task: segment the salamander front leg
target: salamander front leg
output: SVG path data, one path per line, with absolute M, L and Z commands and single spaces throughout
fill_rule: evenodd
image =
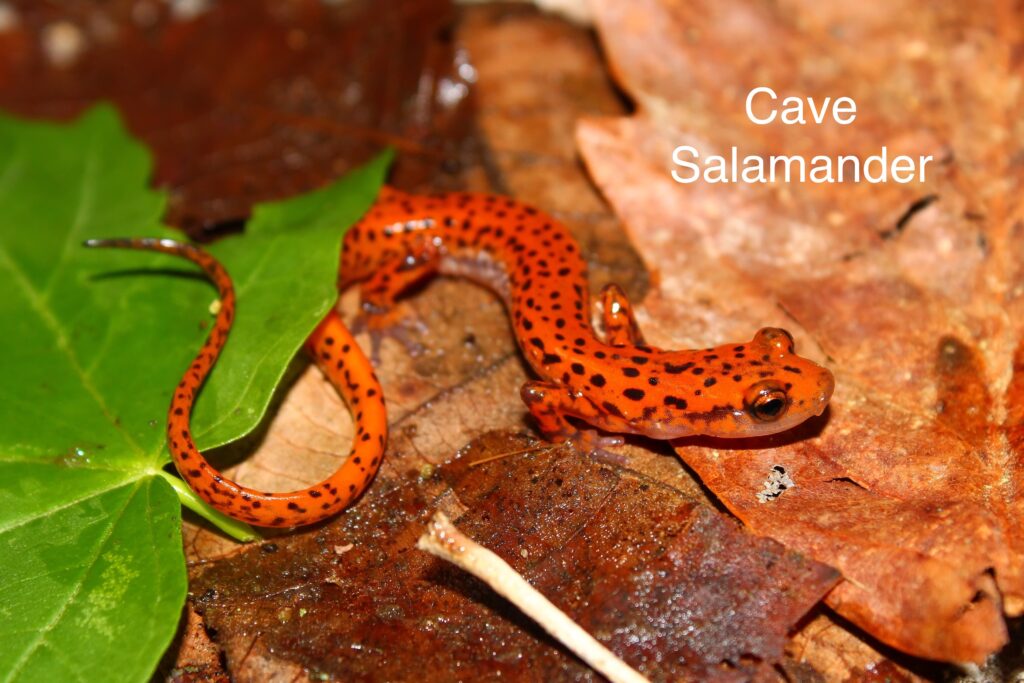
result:
M 401 343 L 412 356 L 420 355 L 425 348 L 410 335 L 410 328 L 421 334 L 426 331 L 424 325 L 407 312 L 399 309 L 395 304 L 398 297 L 417 282 L 436 274 L 440 258 L 435 248 L 424 246 L 400 259 L 386 262 L 367 280 L 363 283 L 360 290 L 361 312 L 352 325 L 353 332 L 367 331 L 370 336 L 372 362 L 378 364 L 380 346 L 384 337 L 390 337 Z
M 618 285 L 612 283 L 605 286 L 601 291 L 600 298 L 602 305 L 602 317 L 606 343 L 615 346 L 621 346 L 630 345 L 634 346 L 646 344 L 637 324 L 629 301 L 625 294 Z
M 568 443 L 578 450 L 617 464 L 623 464 L 623 459 L 620 455 L 606 451 L 607 447 L 622 445 L 624 439 L 620 436 L 604 436 L 595 429 L 581 429 L 568 420 L 569 416 L 578 418 L 588 423 L 604 426 L 607 422 L 588 399 L 575 397 L 566 386 L 551 382 L 531 381 L 524 384 L 521 389 L 521 396 L 545 437 L 553 443 Z M 607 425 L 613 429 L 615 425 Z

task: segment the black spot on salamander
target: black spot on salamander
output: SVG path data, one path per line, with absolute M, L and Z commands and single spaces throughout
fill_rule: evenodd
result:
M 631 367 L 626 367 L 622 369 L 623 376 L 634 378 L 639 376 L 640 372 L 637 368 Z
M 550 365 L 557 364 L 561 363 L 561 357 L 555 354 L 546 353 L 541 360 L 544 365 Z
M 713 377 L 710 377 L 704 380 L 704 386 L 706 387 L 710 387 L 714 385 L 715 385 L 717 380 Z
M 696 376 L 702 375 L 704 372 L 704 368 L 702 367 L 697 367 L 692 369 L 692 374 Z
M 652 376 L 648 378 L 648 383 L 652 386 L 657 386 L 659 382 L 659 381 L 658 377 L 654 376 Z
M 734 374 L 731 379 L 735 382 L 740 382 L 742 379 L 742 375 L 738 374 Z
M 800 369 L 795 367 L 789 366 L 784 366 L 783 369 L 785 371 L 796 374 L 802 374 Z
M 602 408 L 608 413 L 615 416 L 620 418 L 624 418 L 623 414 L 616 405 L 610 402 L 606 401 L 602 403 Z
M 637 401 L 643 400 L 647 394 L 643 390 L 634 388 L 629 388 L 623 391 L 623 395 L 632 400 Z
M 543 351 L 544 349 L 544 343 L 542 339 L 534 337 L 530 339 L 530 344 Z
M 673 407 L 683 410 L 687 409 L 687 400 L 673 396 L 666 396 L 663 401 L 666 406 Z
M 580 363 L 572 363 L 571 368 L 572 372 L 578 375 L 581 375 L 585 374 L 585 370 L 584 366 Z
M 670 363 L 666 363 L 664 369 L 667 374 L 680 374 L 694 367 L 694 362 L 688 362 L 683 364 L 677 365 Z
M 635 364 L 640 365 L 647 363 L 649 359 L 643 356 L 633 356 L 631 359 Z
M 600 374 L 595 374 L 590 377 L 590 382 L 595 386 L 600 388 L 606 385 L 606 380 L 604 376 Z

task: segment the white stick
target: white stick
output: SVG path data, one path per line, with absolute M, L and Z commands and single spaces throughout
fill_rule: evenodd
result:
M 620 659 L 545 598 L 503 560 L 492 552 L 472 541 L 453 526 L 444 513 L 436 512 L 427 530 L 417 541 L 418 548 L 453 563 L 487 583 L 491 588 L 511 602 L 595 670 L 614 683 L 644 683 L 648 680 Z

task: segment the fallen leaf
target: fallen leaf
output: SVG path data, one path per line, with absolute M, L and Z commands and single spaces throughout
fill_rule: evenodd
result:
M 386 145 L 400 151 L 394 177 L 406 186 L 452 176 L 450 165 L 459 158 L 459 133 L 467 124 L 467 97 L 472 71 L 452 45 L 447 27 L 452 15 L 447 0 L 392 0 L 384 10 L 376 0 L 337 3 L 303 0 L 288 2 L 199 2 L 195 14 L 175 10 L 181 3 L 86 2 L 71 6 L 48 6 L 33 2 L 12 2 L 18 21 L 10 30 L 0 32 L 0 107 L 25 116 L 70 119 L 99 99 L 115 102 L 131 129 L 156 154 L 155 185 L 168 189 L 170 202 L 165 220 L 199 239 L 241 224 L 254 204 L 309 192 L 365 162 Z M 83 46 L 74 60 L 63 66 L 53 65 L 41 36 L 56 25 L 77 35 Z
M 827 604 L 872 635 L 909 653 L 938 660 L 979 662 L 1007 641 L 1003 617 L 1024 610 L 1020 479 L 1021 371 L 1021 248 L 1024 244 L 1019 193 L 1020 96 L 1013 73 L 1020 36 L 1020 19 L 999 5 L 939 7 L 911 2 L 889 4 L 884 14 L 866 4 L 789 2 L 773 6 L 652 0 L 630 3 L 602 0 L 596 4 L 596 22 L 616 75 L 639 106 L 636 117 L 582 122 L 577 135 L 588 166 L 660 282 L 644 302 L 649 339 L 662 346 L 708 345 L 749 338 L 758 327 L 777 324 L 794 330 L 799 351 L 832 367 L 838 383 L 828 415 L 789 435 L 741 444 L 680 441 L 676 451 L 725 505 L 751 528 L 840 569 L 846 580 L 829 595 Z M 935 157 L 925 184 L 678 184 L 671 177 L 673 148 L 683 143 L 712 155 L 737 146 L 742 154 L 877 154 L 878 150 Z M 858 105 L 853 125 L 753 125 L 743 105 L 749 90 L 766 84 L 782 95 L 852 97 Z M 796 485 L 764 503 L 757 496 L 775 467 L 782 467 Z
M 224 668 L 220 650 L 211 640 L 202 619 L 190 606 L 186 604 L 185 628 L 181 638 L 181 645 L 173 668 L 165 678 L 171 683 L 228 683 L 230 680 Z
M 491 442 L 504 449 L 507 440 L 498 435 L 464 451 L 458 460 L 435 469 L 428 480 L 415 478 L 391 492 L 377 487 L 367 500 L 328 528 L 278 541 L 276 552 L 251 551 L 205 569 L 192 584 L 205 619 L 221 633 L 258 633 L 262 650 L 321 674 L 394 680 L 408 676 L 410 658 L 416 660 L 425 680 L 446 680 L 455 669 L 477 678 L 499 675 L 549 680 L 587 673 L 578 662 L 570 660 L 539 630 L 477 581 L 413 548 L 432 510 L 432 501 L 461 512 L 456 522 L 468 535 L 499 554 L 541 591 L 633 666 L 659 679 L 744 680 L 771 678 L 792 624 L 831 587 L 837 577 L 831 569 L 783 551 L 780 545 L 744 534 L 737 525 L 664 485 L 562 451 L 516 458 L 474 468 L 467 464 L 492 455 Z M 251 637 L 233 637 L 227 646 L 229 661 L 251 646 Z M 342 543 L 353 547 L 340 558 L 332 549 Z

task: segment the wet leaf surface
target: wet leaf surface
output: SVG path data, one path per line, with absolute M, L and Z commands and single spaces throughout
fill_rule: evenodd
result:
M 466 464 L 493 454 L 490 442 L 503 449 L 509 441 L 500 434 L 471 446 L 456 460 L 388 491 L 379 486 L 362 504 L 334 524 L 275 545 L 248 550 L 259 562 L 229 561 L 203 571 L 191 586 L 206 620 L 220 631 L 261 635 L 232 642 L 238 648 L 257 646 L 279 657 L 334 676 L 393 680 L 407 675 L 412 660 L 426 673 L 471 672 L 474 678 L 500 675 L 548 680 L 591 678 L 586 670 L 477 580 L 414 549 L 414 545 L 435 505 L 463 512 L 455 522 L 474 539 L 492 548 L 546 595 L 633 665 L 661 679 L 742 680 L 770 677 L 773 662 L 779 660 L 789 626 L 829 589 L 838 576 L 831 569 L 785 552 L 780 545 L 744 534 L 734 523 L 663 484 L 562 451 L 511 459 L 473 468 Z
M 645 303 L 653 342 L 709 344 L 749 337 L 758 326 L 781 325 L 794 331 L 800 352 L 822 361 L 836 372 L 837 388 L 828 415 L 785 437 L 744 444 L 679 442 L 677 452 L 731 511 L 753 529 L 839 568 L 847 579 L 827 599 L 838 612 L 876 637 L 907 652 L 945 661 L 981 661 L 1007 641 L 1003 616 L 1022 612 L 1020 446 L 1021 244 L 1019 91 L 1012 76 L 1020 39 L 1019 17 L 1001 14 L 1000 5 L 942 8 L 899 2 L 883 15 L 843 3 L 794 3 L 757 8 L 735 3 L 646 2 L 630 3 L 598 2 L 599 31 L 620 82 L 640 106 L 637 117 L 584 121 L 577 134 L 589 169 L 625 222 L 644 259 L 661 280 Z M 738 146 L 741 154 L 877 154 L 885 144 L 892 153 L 931 154 L 936 161 L 925 184 L 751 185 L 676 184 L 670 175 L 672 148 L 689 143 L 707 155 Z M 850 96 L 858 103 L 858 118 L 852 126 L 755 126 L 745 117 L 744 100 L 750 88 L 768 84 L 783 94 Z M 771 469 L 783 466 L 796 485 L 766 504 L 757 498 Z M 779 49 L 761 52 L 765 40 Z

